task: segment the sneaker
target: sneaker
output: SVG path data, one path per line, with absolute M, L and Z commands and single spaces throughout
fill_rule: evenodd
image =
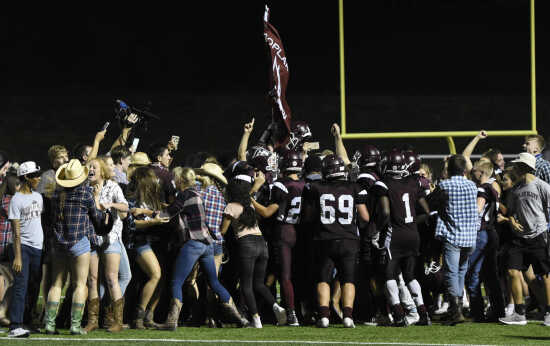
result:
M 430 317 L 427 311 L 424 311 L 419 313 L 419 320 L 416 325 L 423 326 L 431 326 L 432 324 Z
M 277 325 L 281 326 L 286 324 L 287 322 L 286 310 L 280 306 L 276 303 L 274 303 L 273 307 L 273 311 L 276 317 L 277 321 Z
M 447 313 L 449 307 L 449 303 L 445 301 L 446 302 L 443 302 L 440 308 L 434 311 L 434 314 L 437 315 L 441 315 Z
M 413 325 L 417 323 L 420 319 L 420 316 L 418 312 L 416 311 L 410 311 L 405 317 L 406 320 L 408 325 Z
M 373 316 L 362 323 L 363 325 L 368 326 L 377 326 L 377 320 L 376 316 Z
M 8 336 L 10 338 L 24 338 L 29 337 L 30 333 L 30 331 L 26 329 L 19 327 L 20 328 L 16 328 L 9 331 Z
M 260 316 L 258 315 L 256 315 L 252 317 L 252 322 L 251 327 L 261 329 L 263 327 L 261 321 Z
M 499 318 L 499 321 L 504 324 L 509 325 L 526 325 L 527 321 L 525 315 L 520 315 L 515 312 L 511 315 L 512 316 L 501 318 Z
M 289 310 L 287 313 L 287 325 L 292 326 L 298 326 L 300 325 L 295 312 L 294 310 Z
M 348 317 L 345 317 L 343 320 L 343 324 L 345 328 L 355 328 L 355 325 L 353 319 Z
M 510 304 L 505 307 L 505 317 L 509 317 L 513 315 L 514 313 L 515 306 L 514 304 Z
M 546 312 L 544 318 L 543 326 L 544 325 L 545 326 L 550 326 L 550 312 Z
M 317 322 L 317 327 L 320 328 L 327 328 L 329 325 L 329 319 L 326 317 L 321 317 Z

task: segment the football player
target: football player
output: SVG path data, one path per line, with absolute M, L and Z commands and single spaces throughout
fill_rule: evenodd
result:
M 417 307 L 420 318 L 418 324 L 423 325 L 431 324 L 423 299 L 420 285 L 416 279 L 414 271 L 416 258 L 419 254 L 420 238 L 417 230 L 416 219 L 416 201 L 429 216 L 429 208 L 418 180 L 406 172 L 407 164 L 403 155 L 400 151 L 394 149 L 388 153 L 388 159 L 383 179 L 375 183 L 372 192 L 379 196 L 378 205 L 381 217 L 377 218 L 377 229 L 381 231 L 379 243 L 387 252 L 388 260 L 385 271 L 386 277 L 386 292 L 391 305 L 395 326 L 407 326 L 407 320 L 399 297 L 398 278 L 401 273 Z
M 330 283 L 332 279 L 334 267 L 336 267 L 342 286 L 343 316 L 344 327 L 351 328 L 355 327 L 352 316 L 355 293 L 355 265 L 359 250 L 359 240 L 356 215 L 366 222 L 369 222 L 369 214 L 365 202 L 367 192 L 361 189 L 357 184 L 347 181 L 347 174 L 344 162 L 339 156 L 329 155 L 322 160 L 322 173 L 324 180 L 311 183 L 308 187 L 304 189 L 303 198 L 302 217 L 307 222 L 314 222 L 313 238 L 318 274 L 317 292 L 319 307 L 319 318 L 316 326 L 324 328 L 328 327 L 330 314 L 329 306 L 330 296 Z
M 278 269 L 277 270 L 287 313 L 287 324 L 290 326 L 300 326 L 295 312 L 294 295 L 294 288 L 291 278 L 292 268 L 293 250 L 296 244 L 297 234 L 295 226 L 300 222 L 300 214 L 302 199 L 302 192 L 305 182 L 299 178 L 298 174 L 301 173 L 303 164 L 300 154 L 296 151 L 290 150 L 283 155 L 281 163 L 281 169 L 284 176 L 273 184 L 269 205 L 266 207 L 255 201 L 252 202 L 257 213 L 264 218 L 269 218 L 275 215 L 276 221 L 273 230 L 273 242 L 275 262 Z

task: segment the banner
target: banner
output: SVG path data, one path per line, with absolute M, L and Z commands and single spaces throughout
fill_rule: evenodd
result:
M 289 78 L 289 71 L 288 64 L 282 41 L 278 32 L 275 28 L 269 21 L 270 10 L 266 4 L 264 16 L 264 38 L 271 55 L 271 61 L 270 86 L 269 97 L 272 102 L 272 115 L 276 128 L 274 136 L 276 146 L 280 145 L 287 140 L 291 129 L 291 111 L 289 106 L 286 101 L 286 90 Z

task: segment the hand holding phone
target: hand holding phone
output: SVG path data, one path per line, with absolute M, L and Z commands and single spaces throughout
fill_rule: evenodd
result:
M 173 148 L 175 148 L 172 150 L 177 150 L 178 148 L 178 146 L 180 138 L 179 136 L 173 135 L 171 138 L 170 142 L 173 144 Z

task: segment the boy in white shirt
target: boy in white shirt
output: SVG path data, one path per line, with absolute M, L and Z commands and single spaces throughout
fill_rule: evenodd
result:
M 35 298 L 37 292 L 27 292 L 29 279 L 41 281 L 41 260 L 44 238 L 41 221 L 41 215 L 43 211 L 43 202 L 42 195 L 35 191 L 40 181 L 40 169 L 35 162 L 29 161 L 21 164 L 17 171 L 21 181 L 20 190 L 14 195 L 10 203 L 8 216 L 12 223 L 13 239 L 11 250 L 12 268 L 15 274 L 14 278 L 13 295 L 10 305 L 10 318 L 11 322 L 8 337 L 28 337 L 30 333 L 27 329 L 23 328 L 23 320 L 25 308 L 25 301 L 27 294 Z M 32 285 L 38 289 L 40 285 Z

